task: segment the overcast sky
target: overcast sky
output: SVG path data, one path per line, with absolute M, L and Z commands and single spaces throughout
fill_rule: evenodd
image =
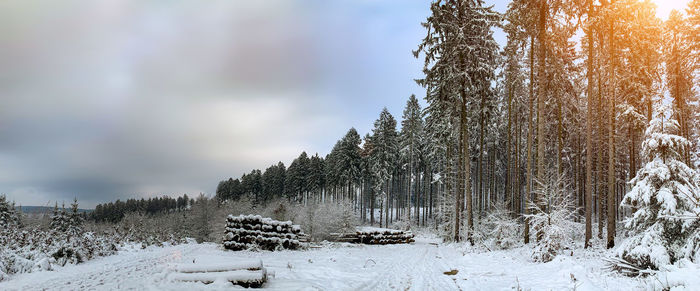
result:
M 287 165 L 302 151 L 324 155 L 351 126 L 364 135 L 385 105 L 398 119 L 409 94 L 425 95 L 412 79 L 419 78 L 422 62 L 413 58 L 411 53 L 425 33 L 420 24 L 428 15 L 429 1 L 321 1 L 51 1 L 0 1 L 0 191 L 22 205 L 50 205 L 77 197 L 84 208 L 120 198 L 206 193 L 212 195 L 219 180 L 282 161 Z M 495 3 L 498 11 L 505 10 L 504 0 Z

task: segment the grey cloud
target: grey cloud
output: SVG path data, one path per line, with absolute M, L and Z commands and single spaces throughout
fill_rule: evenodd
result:
M 173 1 L 110 0 L 102 1 L 38 1 L 0 0 L 0 190 L 24 205 L 44 205 L 49 201 L 79 198 L 88 208 L 100 202 L 135 196 L 205 192 L 212 193 L 218 180 L 281 161 L 288 163 L 303 150 L 325 154 L 349 127 L 368 128 L 383 105 L 401 108 L 413 87 L 411 71 L 420 72 L 420 61 L 412 66 L 410 52 L 421 35 L 411 36 L 415 28 L 420 32 L 419 21 L 428 5 L 420 1 L 360 1 Z M 403 11 L 420 17 L 399 16 L 401 21 L 382 19 Z
M 0 147 L 0 191 L 23 203 L 42 205 L 51 200 L 69 200 L 76 196 L 90 206 L 102 201 L 133 195 L 149 196 L 163 193 L 212 192 L 219 179 L 281 160 L 287 162 L 303 150 L 313 150 L 316 133 L 341 126 L 337 118 L 319 108 L 325 101 L 313 88 L 321 67 L 314 58 L 316 48 L 305 12 L 289 1 L 212 1 L 205 4 L 198 1 L 71 1 L 38 5 L 30 1 L 4 1 L 0 6 Z

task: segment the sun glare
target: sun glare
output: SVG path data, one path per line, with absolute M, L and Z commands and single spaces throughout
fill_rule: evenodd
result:
M 685 13 L 685 9 L 688 7 L 688 3 L 691 0 L 653 0 L 651 1 L 657 5 L 657 9 L 656 13 L 658 17 L 664 20 L 668 19 L 671 11 L 675 9 L 681 12 Z

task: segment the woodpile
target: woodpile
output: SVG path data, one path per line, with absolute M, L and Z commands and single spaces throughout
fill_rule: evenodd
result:
M 267 280 L 268 276 L 267 271 L 263 266 L 262 261 L 258 260 L 241 261 L 223 264 L 183 264 L 174 266 L 174 272 L 167 276 L 170 281 L 195 282 L 200 282 L 206 284 L 216 282 L 227 281 L 247 288 L 252 287 L 256 288 L 261 287 Z
M 359 228 L 353 233 L 334 234 L 337 241 L 354 243 L 371 244 L 379 244 L 383 245 L 388 244 L 395 244 L 410 243 L 414 242 L 414 235 L 409 231 L 405 231 L 381 228 L 364 227 L 366 228 Z
M 264 218 L 258 215 L 244 215 L 236 216 L 228 215 L 223 244 L 225 248 L 236 251 L 254 248 L 272 251 L 282 249 L 298 249 L 302 247 L 300 240 L 304 241 L 307 237 L 301 232 L 301 228 L 297 225 L 293 225 L 291 221 L 279 221 L 268 218 Z

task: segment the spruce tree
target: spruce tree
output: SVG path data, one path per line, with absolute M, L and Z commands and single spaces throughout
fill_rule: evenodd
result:
M 427 35 L 414 53 L 417 58 L 422 52 L 425 56 L 424 69 L 425 78 L 416 81 L 427 90 L 428 113 L 439 112 L 444 115 L 432 117 L 446 119 L 438 123 L 428 122 L 432 124 L 442 124 L 443 130 L 454 131 L 450 137 L 458 139 L 446 143 L 448 160 L 447 165 L 456 161 L 457 175 L 454 208 L 454 240 L 460 240 L 461 217 L 466 203 L 467 235 L 470 241 L 473 225 L 471 179 L 471 158 L 470 131 L 474 127 L 470 120 L 475 104 L 481 100 L 481 109 L 485 108 L 484 98 L 491 99 L 494 93 L 492 86 L 495 81 L 495 75 L 498 59 L 498 46 L 493 37 L 491 28 L 500 21 L 500 16 L 488 7 L 484 7 L 483 1 L 457 0 L 459 1 L 434 1 L 431 5 L 431 14 L 423 24 L 427 31 Z M 431 130 L 439 128 L 430 126 Z M 449 154 L 454 151 L 454 155 Z
M 19 224 L 19 215 L 15 209 L 13 203 L 8 202 L 5 194 L 0 194 L 0 228 L 6 229 L 17 227 Z
M 669 95 L 673 98 L 673 118 L 677 120 L 679 124 L 680 135 L 687 139 L 692 141 L 692 137 L 695 130 L 696 122 L 696 115 L 698 111 L 697 98 L 693 88 L 695 85 L 693 81 L 694 65 L 692 61 L 693 45 L 692 40 L 687 36 L 692 34 L 692 29 L 688 22 L 679 11 L 673 10 L 665 24 L 664 37 L 664 57 L 666 66 L 666 83 L 669 91 Z M 688 147 L 682 154 L 683 161 L 687 164 L 692 166 L 691 161 L 691 151 L 692 147 Z
M 84 220 L 79 211 L 77 198 L 73 198 L 75 199 L 71 205 L 71 210 L 67 218 L 68 223 L 67 227 L 67 231 L 72 234 L 79 234 L 82 232 L 82 228 Z
M 325 171 L 324 159 L 318 155 L 318 153 L 310 158 L 309 165 L 308 188 L 314 195 L 313 199 L 320 201 L 320 195 L 323 190 L 325 186 L 325 178 L 324 169 Z
M 700 236 L 695 239 L 691 235 L 697 235 L 700 228 L 700 188 L 698 184 L 698 173 L 683 162 L 683 154 L 690 145 L 689 141 L 681 136 L 678 123 L 672 119 L 666 119 L 661 115 L 650 122 L 645 134 L 645 140 L 642 145 L 642 156 L 647 162 L 637 173 L 636 177 L 630 181 L 632 188 L 623 198 L 622 205 L 634 212 L 624 225 L 630 233 L 630 237 L 618 248 L 618 256 L 630 264 L 640 269 L 650 268 L 657 270 L 661 267 L 675 262 L 683 258 L 697 258 Z
M 361 138 L 355 129 L 351 128 L 341 140 L 337 165 L 342 181 L 346 182 L 347 195 L 352 198 L 352 185 L 358 182 L 360 175 L 360 148 Z
M 64 204 L 61 209 L 59 209 L 56 201 L 50 225 L 51 230 L 59 232 L 66 232 L 69 228 L 69 220 L 65 208 Z
M 411 214 L 410 212 L 411 206 L 411 201 L 417 201 L 417 191 L 415 184 L 419 178 L 418 165 L 420 161 L 421 149 L 424 127 L 421 108 L 415 95 L 411 95 L 404 109 L 401 123 L 402 125 L 400 136 L 400 147 L 399 152 L 402 158 L 402 163 L 407 165 L 408 181 L 406 192 L 407 193 L 405 205 L 407 214 L 410 221 Z M 418 210 L 417 204 L 416 211 Z
M 299 157 L 294 160 L 287 170 L 285 178 L 285 191 L 287 196 L 290 201 L 294 201 L 303 202 L 304 194 L 308 191 L 309 163 L 309 159 L 306 152 L 302 152 Z
M 385 107 L 380 114 L 380 118 L 375 121 L 372 138 L 372 142 L 373 148 L 371 160 L 371 170 L 373 179 L 376 181 L 374 190 L 379 196 L 381 203 L 380 207 L 384 206 L 388 210 L 388 198 L 391 179 L 395 169 L 398 157 L 398 135 L 396 131 L 396 121 Z M 388 227 L 388 211 L 382 214 L 385 214 L 384 223 Z

